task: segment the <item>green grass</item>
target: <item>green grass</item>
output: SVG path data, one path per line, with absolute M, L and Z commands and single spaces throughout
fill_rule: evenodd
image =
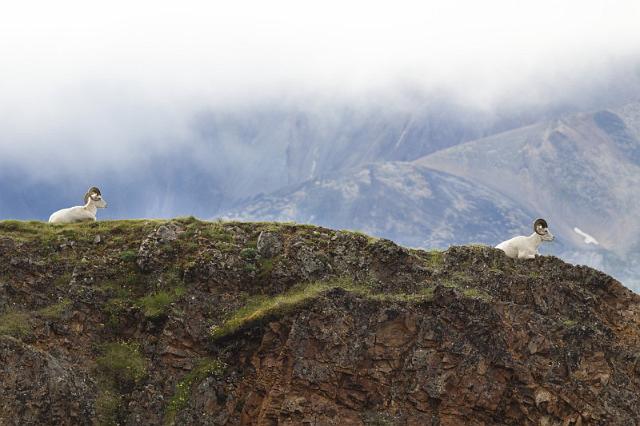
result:
M 48 226 L 45 222 L 33 221 L 3 220 L 5 221 L 0 221 L 0 231 L 4 234 L 39 234 L 52 232 L 51 231 L 52 228 Z
M 356 292 L 363 293 L 368 293 L 362 286 L 357 286 L 350 278 L 339 278 L 334 280 L 325 282 L 320 281 L 301 285 L 295 287 L 283 294 L 272 297 L 257 296 L 250 299 L 245 306 L 236 311 L 221 326 L 213 326 L 210 331 L 212 337 L 215 339 L 231 334 L 247 326 L 261 322 L 266 318 L 287 313 L 316 297 L 323 292 L 337 287 Z
M 139 305 L 142 309 L 146 318 L 157 318 L 165 316 L 169 310 L 170 304 L 174 301 L 173 295 L 166 291 L 162 291 L 149 295 L 138 300 Z
M 414 293 L 375 293 L 370 286 L 362 283 L 355 283 L 350 277 L 340 277 L 327 281 L 319 281 L 302 284 L 295 286 L 285 293 L 271 297 L 263 296 L 255 296 L 248 299 L 244 306 L 232 313 L 222 324 L 211 326 L 210 334 L 214 340 L 230 335 L 242 329 L 262 323 L 266 320 L 284 315 L 291 312 L 318 297 L 323 293 L 334 288 L 340 288 L 370 300 L 398 302 L 417 302 L 433 300 L 434 287 L 425 287 Z
M 233 243 L 234 239 L 232 234 L 226 230 L 222 224 L 218 223 L 208 223 L 203 227 L 201 232 L 204 237 L 208 239 L 213 240 L 220 242 Z
M 0 316 L 0 335 L 9 335 L 17 338 L 29 336 L 32 332 L 32 328 L 30 322 L 30 317 L 26 312 L 12 311 Z
M 142 382 L 147 377 L 147 365 L 146 361 L 140 352 L 139 344 L 132 342 L 116 342 L 105 344 L 102 349 L 102 353 L 96 360 L 97 371 L 116 389 L 128 389 Z
M 129 220 L 89 222 L 70 224 L 57 224 L 53 225 L 45 222 L 33 221 L 23 221 L 8 220 L 0 222 L 0 235 L 5 235 L 19 241 L 37 242 L 44 248 L 53 248 L 62 239 L 72 239 L 76 242 L 93 245 L 93 240 L 96 235 L 109 236 L 99 245 L 93 247 L 97 250 L 101 250 L 106 246 L 120 246 L 124 243 L 138 242 L 141 237 L 150 231 L 162 221 L 154 220 Z
M 164 290 L 153 294 L 142 297 L 137 301 L 137 305 L 142 309 L 146 318 L 154 319 L 163 317 L 167 315 L 172 303 L 179 297 L 185 293 L 184 287 L 179 286 L 169 291 Z
M 134 250 L 126 250 L 121 252 L 119 256 L 121 260 L 125 261 L 126 262 L 133 262 L 136 260 L 137 256 L 137 252 Z
M 72 274 L 69 272 L 67 272 L 55 278 L 53 282 L 54 286 L 59 288 L 63 288 L 68 286 L 71 281 Z
M 489 301 L 493 298 L 489 294 L 477 288 L 467 288 L 469 289 L 464 289 L 462 292 L 465 297 L 470 298 L 477 299 L 485 301 Z
M 425 262 L 427 267 L 431 269 L 436 269 L 442 267 L 444 263 L 444 252 L 439 250 L 433 250 L 425 252 L 427 256 Z
M 444 287 L 449 288 L 453 288 L 455 289 L 460 288 L 461 284 L 456 280 L 447 278 L 448 279 L 442 279 L 440 282 L 440 284 Z
M 49 306 L 41 309 L 36 312 L 42 317 L 49 320 L 53 320 L 60 319 L 63 315 L 70 307 L 72 303 L 70 299 L 64 299 L 58 303 Z
M 263 279 L 264 280 L 269 278 L 273 269 L 274 266 L 273 259 L 260 259 L 259 264 L 259 278 Z
M 221 377 L 224 373 L 227 366 L 222 362 L 217 359 L 212 359 L 208 358 L 200 361 L 197 366 L 188 373 L 176 386 L 174 394 L 167 406 L 167 411 L 165 415 L 165 424 L 173 424 L 175 420 L 175 416 L 179 411 L 187 406 L 191 394 L 191 390 L 194 384 L 201 381 L 210 376 Z

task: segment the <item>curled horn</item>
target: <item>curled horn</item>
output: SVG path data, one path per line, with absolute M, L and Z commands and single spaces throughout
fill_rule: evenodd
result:
M 89 188 L 84 196 L 84 199 L 85 205 L 88 201 L 90 196 L 93 195 L 101 195 L 100 189 L 96 187 L 92 187 L 90 188 Z
M 541 229 L 545 229 L 549 227 L 548 226 L 547 222 L 543 219 L 539 218 L 534 222 L 534 226 L 533 227 L 535 232 L 540 235 L 543 235 L 543 233 L 539 232 Z

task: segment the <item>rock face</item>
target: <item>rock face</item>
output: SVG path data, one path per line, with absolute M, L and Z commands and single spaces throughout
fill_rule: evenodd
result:
M 640 424 L 640 298 L 607 275 L 548 256 L 526 261 L 506 258 L 502 252 L 483 246 L 454 246 L 443 252 L 411 250 L 360 234 L 299 225 L 212 223 L 186 219 L 162 223 L 149 221 L 85 224 L 51 229 L 43 225 L 0 222 L 0 241 L 12 241 L 0 267 L 0 424 L 176 424 L 457 425 L 517 425 Z M 61 249 L 56 240 L 71 239 L 77 244 Z M 99 232 L 102 243 L 92 242 Z
M 257 250 L 260 256 L 267 258 L 271 258 L 277 255 L 281 252 L 282 248 L 282 244 L 277 234 L 262 231 L 260 234 L 257 241 Z
M 4 334 L 0 339 L 0 376 L 2 383 L 0 390 L 0 417 L 3 425 L 46 424 L 70 425 L 89 424 L 94 416 L 94 390 L 91 381 L 82 371 L 67 363 L 62 362 L 49 354 Z

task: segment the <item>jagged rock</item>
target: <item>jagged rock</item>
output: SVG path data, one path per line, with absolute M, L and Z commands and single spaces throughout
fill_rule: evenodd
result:
M 301 267 L 302 276 L 307 280 L 313 278 L 319 278 L 326 269 L 328 268 L 323 261 L 313 249 L 308 247 L 304 242 L 300 241 L 292 245 L 296 248 L 295 257 L 298 261 Z
M 144 239 L 140 245 L 137 256 L 136 262 L 141 271 L 145 272 L 149 272 L 160 265 L 163 260 L 162 257 L 162 246 L 176 240 L 181 229 L 175 223 L 168 223 L 165 225 L 161 225 Z
M 91 425 L 95 416 L 94 405 L 95 388 L 91 380 L 80 370 L 34 347 L 8 336 L 0 336 L 0 395 L 0 425 Z
M 155 233 L 158 241 L 162 243 L 166 243 L 177 239 L 177 235 L 175 227 L 171 227 L 162 225 L 157 229 Z
M 264 258 L 271 258 L 279 255 L 282 249 L 282 243 L 279 238 L 277 234 L 269 232 L 262 231 L 259 235 L 256 248 L 260 256 Z

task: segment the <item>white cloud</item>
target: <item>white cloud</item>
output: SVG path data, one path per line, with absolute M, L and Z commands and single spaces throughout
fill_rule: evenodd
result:
M 257 92 L 287 90 L 374 90 L 401 79 L 415 80 L 425 85 L 442 84 L 452 86 L 485 84 L 492 91 L 536 77 L 549 79 L 566 68 L 580 69 L 639 52 L 640 32 L 636 31 L 640 8 L 636 1 L 538 1 L 534 2 L 494 1 L 429 1 L 411 2 L 341 1 L 305 2 L 291 0 L 218 2 L 204 1 L 124 1 L 96 2 L 63 0 L 54 2 L 13 1 L 0 10 L 0 61 L 3 77 L 3 91 L 35 92 L 47 96 L 63 95 L 78 84 L 111 81 L 145 90 L 155 98 L 164 99 L 185 96 L 249 96 Z
M 609 85 L 609 73 L 640 54 L 640 33 L 637 29 L 640 6 L 636 1 L 449 1 L 273 1 L 120 1 L 97 2 L 84 0 L 25 1 L 4 3 L 0 8 L 0 144 L 3 157 L 45 165 L 53 157 L 66 165 L 75 161 L 79 151 L 121 163 L 136 162 L 148 147 L 168 149 L 168 145 L 190 140 L 189 119 L 201 106 L 228 107 L 277 99 L 349 98 L 363 100 L 363 94 L 437 89 L 458 95 L 462 101 L 488 106 L 506 99 L 540 103 L 593 84 Z

